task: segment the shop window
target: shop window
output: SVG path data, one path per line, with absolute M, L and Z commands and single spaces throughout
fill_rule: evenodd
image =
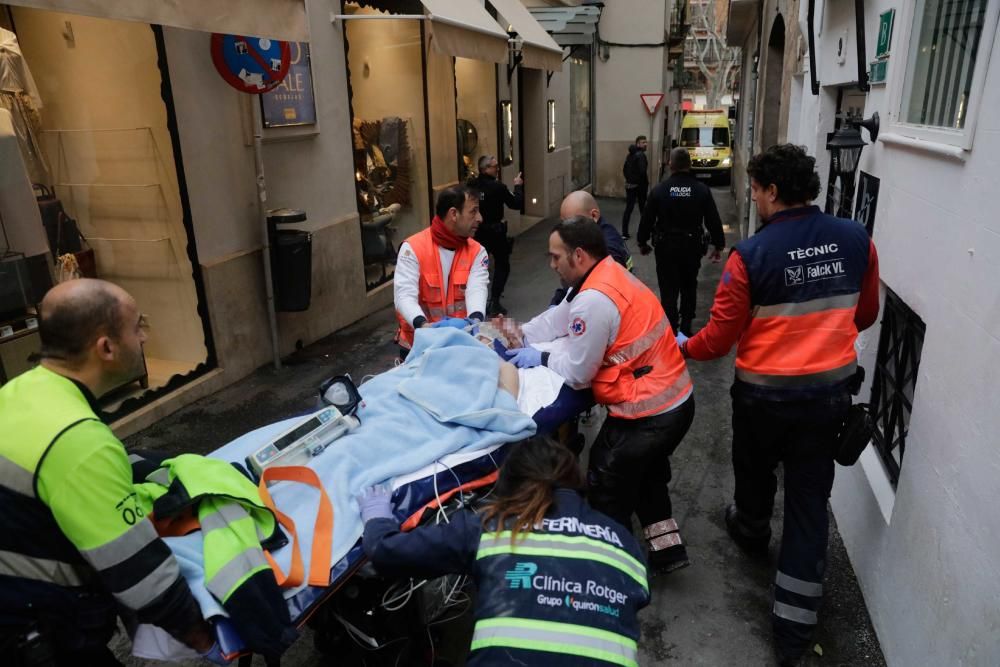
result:
M 505 100 L 500 102 L 501 112 L 501 147 L 502 149 L 501 164 L 505 166 L 512 164 L 514 159 L 514 144 L 513 121 L 511 101 Z
M 496 66 L 492 63 L 459 57 L 455 59 L 455 73 L 457 100 L 457 127 L 458 167 L 459 181 L 477 177 L 479 157 L 486 155 L 496 156 L 497 120 Z
M 352 113 L 353 157 L 366 284 L 370 290 L 392 279 L 398 245 L 406 238 L 425 227 L 429 203 L 421 22 L 407 19 L 344 20 Z M 346 14 L 380 14 L 374 10 L 360 7 L 355 3 L 344 3 Z
M 996 26 L 998 5 L 987 0 L 919 0 L 914 9 L 900 119 L 903 123 L 931 130 L 927 137 L 938 141 L 967 147 L 971 145 L 971 132 L 965 130 L 972 127 L 979 94 L 983 88 L 986 66 Z
M 556 105 L 555 100 L 549 99 L 547 102 L 547 151 L 551 152 L 555 150 L 557 144 L 556 133 Z
M 905 450 L 923 342 L 926 328 L 924 323 L 892 290 L 887 290 L 870 402 L 876 427 L 872 438 L 894 488 L 898 481 Z
M 188 381 L 214 363 L 209 330 L 200 308 L 203 293 L 190 218 L 180 178 L 178 146 L 165 54 L 158 30 L 149 25 L 16 7 L 11 10 L 13 32 L 0 29 L 6 47 L 0 60 L 0 80 L 15 71 L 16 90 L 6 87 L 0 94 L 0 106 L 11 111 L 23 129 L 21 152 L 29 180 L 42 186 L 36 190 L 54 200 L 73 223 L 57 224 L 45 234 L 47 248 L 71 269 L 74 256 L 84 270 L 92 257 L 97 277 L 116 283 L 132 294 L 151 324 L 144 350 L 144 370 L 122 387 L 101 399 L 111 418 L 119 417 Z M 19 62 L 10 62 L 11 46 L 17 49 Z
M 592 94 L 592 72 L 590 46 L 574 49 L 568 61 L 570 72 L 570 88 L 571 106 L 570 121 L 571 143 L 571 179 L 574 190 L 582 189 L 591 183 L 592 108 L 591 102 Z

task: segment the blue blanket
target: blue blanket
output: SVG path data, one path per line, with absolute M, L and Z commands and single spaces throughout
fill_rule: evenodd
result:
M 355 496 L 364 488 L 422 468 L 447 455 L 461 451 L 470 452 L 531 437 L 536 429 L 532 419 L 518 410 L 515 397 L 497 387 L 500 361 L 496 354 L 459 329 L 419 329 L 407 362 L 366 382 L 359 388 L 363 402 L 357 414 L 362 424 L 311 461 L 310 465 L 318 474 L 334 507 L 334 532 L 330 568 L 359 540 L 363 529 Z M 277 507 L 295 521 L 306 571 L 309 571 L 313 527 L 318 506 L 318 491 L 301 484 L 280 482 L 269 488 Z M 250 432 L 213 453 L 213 457 L 242 463 L 244 457 L 291 425 L 286 421 Z M 187 560 L 199 553 L 200 532 L 179 539 L 184 543 L 171 546 Z M 285 547 L 272 555 L 286 573 L 291 563 L 291 547 Z

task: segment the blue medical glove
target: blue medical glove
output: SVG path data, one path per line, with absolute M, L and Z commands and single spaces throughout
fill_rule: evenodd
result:
M 370 486 L 362 492 L 357 498 L 359 504 L 362 521 L 365 523 L 372 519 L 381 518 L 393 518 L 391 507 L 391 492 L 388 487 L 382 485 Z
M 686 341 L 690 338 L 682 332 L 678 331 L 675 336 L 678 346 L 682 345 Z
M 469 323 L 463 318 L 456 318 L 448 317 L 431 324 L 429 328 L 449 328 L 464 329 Z
M 229 664 L 230 661 L 225 658 L 222 653 L 221 646 L 217 640 L 209 650 L 201 654 L 202 658 L 217 665 L 223 666 Z
M 542 352 L 534 347 L 528 346 L 521 348 L 511 349 L 507 351 L 507 357 L 509 361 L 519 368 L 530 368 L 542 365 Z

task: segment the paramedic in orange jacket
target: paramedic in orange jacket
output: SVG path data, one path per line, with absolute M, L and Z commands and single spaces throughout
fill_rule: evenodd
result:
M 412 346 L 414 329 L 430 326 L 448 326 L 463 327 L 472 320 L 483 321 L 488 293 L 488 253 L 473 237 L 482 220 L 479 210 L 479 195 L 473 188 L 458 186 L 441 191 L 436 204 L 435 216 L 430 227 L 409 237 L 400 247 L 394 277 L 394 303 L 399 324 L 397 337 L 403 359 Z
M 877 250 L 860 223 L 827 215 L 808 203 L 818 195 L 820 184 L 813 159 L 802 148 L 788 144 L 773 147 L 749 160 L 747 168 L 753 198 L 764 225 L 755 234 L 736 245 L 727 261 L 707 326 L 681 345 L 686 357 L 705 361 L 726 355 L 737 344 L 736 377 L 732 390 L 735 496 L 725 515 L 727 529 L 735 541 L 750 550 L 766 552 L 777 482 L 774 470 L 780 461 L 784 468 L 784 527 L 776 577 L 772 617 L 778 656 L 782 664 L 794 664 L 809 645 L 821 600 L 828 536 L 827 502 L 834 480 L 834 449 L 851 402 L 850 391 L 860 385 L 854 342 L 859 332 L 874 324 L 880 306 Z
M 673 515 L 668 489 L 671 473 L 669 459 L 690 427 L 695 410 L 692 383 L 668 321 L 657 297 L 638 279 L 609 256 L 601 228 L 587 216 L 577 216 L 558 223 L 549 237 L 550 265 L 571 289 L 563 301 L 526 323 L 521 330 L 523 347 L 509 352 L 512 362 L 521 367 L 544 365 L 559 373 L 572 388 L 592 387 L 595 400 L 610 411 L 589 453 L 588 498 L 594 508 L 627 527 L 634 512 L 638 515 L 648 543 L 650 568 L 666 573 L 690 564 Z

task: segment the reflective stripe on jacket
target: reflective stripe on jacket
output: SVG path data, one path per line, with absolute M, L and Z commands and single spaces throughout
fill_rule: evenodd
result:
M 262 545 L 276 538 L 283 539 L 273 513 L 265 506 L 255 485 L 231 464 L 225 461 L 192 454 L 186 454 L 163 461 L 159 468 L 146 475 L 146 482 L 135 485 L 142 506 L 151 512 L 158 524 L 164 519 L 195 511 L 203 537 L 203 555 L 205 587 L 224 606 L 241 637 L 252 651 L 276 658 L 294 642 L 298 635 L 270 564 L 265 557 Z
M 199 619 L 197 608 L 171 554 L 137 504 L 128 459 L 122 444 L 97 416 L 84 387 L 44 367 L 37 367 L 8 382 L 0 391 L 0 502 L 0 607 L 7 624 L 36 620 L 62 626 L 57 641 L 72 644 L 79 633 L 101 645 L 100 634 L 105 623 L 109 636 L 115 624 L 115 603 L 132 611 L 140 622 L 155 623 L 177 637 Z M 94 609 L 102 610 L 99 624 Z
M 476 620 L 468 666 L 481 667 L 487 665 L 542 664 L 552 667 L 591 665 L 636 665 L 640 628 L 636 613 L 649 603 L 649 590 L 642 552 L 631 532 L 588 506 L 579 494 L 566 488 L 555 491 L 555 501 L 538 527 L 520 534 L 512 545 L 510 531 L 492 525 L 484 528 L 478 516 L 464 510 L 452 516 L 450 523 L 420 526 L 404 534 L 395 519 L 374 519 L 366 523 L 363 541 L 364 549 L 380 572 L 408 575 L 435 576 L 446 573 L 470 573 L 479 591 L 474 612 Z
M 858 333 L 854 318 L 863 279 L 868 264 L 870 241 L 864 227 L 858 223 L 824 214 L 815 206 L 784 210 L 774 216 L 760 232 L 736 245 L 735 249 L 743 259 L 749 280 L 752 306 L 750 323 L 739 342 L 736 363 L 736 379 L 759 392 L 776 398 L 814 394 L 842 384 L 853 376 L 857 367 L 854 343 Z
M 463 318 L 468 315 L 465 297 L 466 289 L 472 265 L 481 247 L 479 243 L 472 239 L 456 250 L 449 274 L 448 285 L 444 285 L 439 249 L 433 240 L 431 229 L 427 228 L 413 235 L 406 240 L 416 256 L 420 269 L 418 303 L 431 323 L 450 317 Z M 408 349 L 412 347 L 414 332 L 413 326 L 397 310 L 397 319 L 399 323 L 398 341 L 401 347 Z
M 164 461 L 160 467 L 146 477 L 146 482 L 135 486 L 142 506 L 158 520 L 177 515 L 186 510 L 195 510 L 204 538 L 204 559 L 206 588 L 222 603 L 226 603 L 237 587 L 258 571 L 271 570 L 260 544 L 272 536 L 276 527 L 275 516 L 264 505 L 254 484 L 228 462 L 192 454 L 185 454 Z
M 683 400 L 691 391 L 692 383 L 669 322 L 657 297 L 641 281 L 607 256 L 594 268 L 581 286 L 580 290 L 595 289 L 608 297 L 619 311 L 620 323 L 616 339 L 606 352 L 603 364 L 591 382 L 596 402 L 607 406 L 611 415 L 629 420 L 665 412 Z

